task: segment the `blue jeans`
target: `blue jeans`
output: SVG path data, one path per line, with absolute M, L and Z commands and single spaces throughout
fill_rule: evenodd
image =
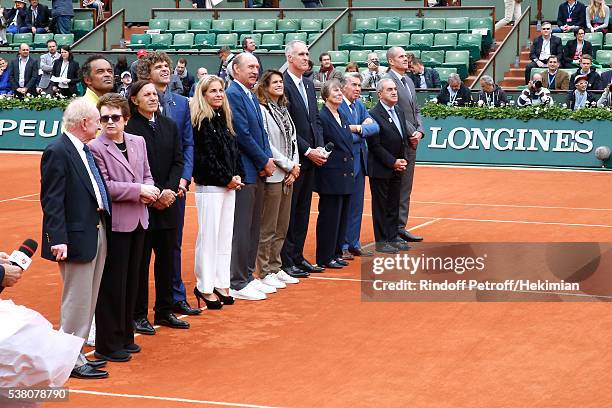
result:
M 6 28 L 6 30 L 7 33 L 17 34 L 18 33 L 26 33 L 31 32 L 31 30 L 24 26 L 22 27 L 17 27 L 16 25 L 12 25 Z
M 314 0 L 310 1 L 303 1 L 304 7 L 307 8 L 317 8 L 322 7 L 321 2 L 318 0 Z
M 53 19 L 55 19 L 55 23 L 56 25 L 55 29 L 56 33 L 63 34 L 70 34 L 72 26 L 71 22 L 72 20 L 72 16 L 57 16 Z

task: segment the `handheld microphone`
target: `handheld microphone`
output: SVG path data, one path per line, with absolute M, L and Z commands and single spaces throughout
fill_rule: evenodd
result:
M 326 159 L 327 159 L 332 152 L 335 146 L 333 142 L 329 142 L 323 147 L 322 152 Z
M 10 256 L 9 260 L 11 264 L 19 267 L 24 271 L 28 269 L 32 261 L 31 258 L 36 251 L 38 246 L 37 242 L 31 239 L 26 239 L 23 243 L 18 250 L 14 250 Z

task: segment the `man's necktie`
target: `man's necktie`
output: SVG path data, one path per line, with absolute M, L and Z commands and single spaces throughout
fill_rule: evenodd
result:
M 402 76 L 401 79 L 401 81 L 405 88 L 408 92 L 411 98 L 412 96 L 412 94 L 408 85 L 406 77 Z
M 85 152 L 86 158 L 91 172 L 98 187 L 101 196 L 103 209 L 109 213 L 110 205 L 108 201 L 108 196 L 101 176 L 96 165 L 92 154 L 88 146 L 84 145 L 83 149 Z
M 156 125 L 155 121 L 151 120 L 149 121 L 148 122 L 149 126 L 153 129 L 154 132 L 156 129 Z
M 308 101 L 303 81 L 300 81 L 298 87 L 299 91 L 301 95 L 305 106 L 308 111 L 309 106 L 308 105 Z
M 168 117 L 170 117 L 170 105 L 167 97 L 163 94 L 161 94 L 160 97 L 160 104 L 162 108 L 161 112 L 163 116 Z
M 391 108 L 389 109 L 388 110 L 389 114 L 393 121 L 401 136 L 404 137 L 399 119 L 394 109 L 395 108 Z

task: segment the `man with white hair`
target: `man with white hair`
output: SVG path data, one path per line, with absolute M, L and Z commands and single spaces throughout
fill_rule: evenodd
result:
M 450 104 L 454 106 L 462 106 L 469 105 L 472 101 L 470 90 L 463 83 L 459 75 L 455 73 L 450 73 L 446 82 L 448 83 L 447 87 L 441 89 L 436 98 L 437 99 L 437 103 L 446 105 Z
M 483 75 L 480 80 L 481 91 L 479 92 L 478 99 L 478 104 L 480 105 L 493 106 L 498 107 L 507 104 L 508 102 L 505 92 L 496 84 L 491 76 Z
M 100 125 L 100 116 L 96 106 L 83 98 L 77 98 L 68 105 L 63 116 L 63 125 L 66 129 L 60 137 L 46 148 L 41 158 L 41 203 L 43 212 L 42 257 L 58 263 L 64 284 L 62 294 L 60 326 L 63 331 L 87 339 L 94 313 L 107 250 L 107 234 L 111 229 L 111 199 L 100 172 L 86 143 L 95 138 Z M 88 361 L 81 352 L 70 375 L 76 378 L 98 379 L 108 377 L 108 373 L 99 369 L 105 365 L 105 361 Z

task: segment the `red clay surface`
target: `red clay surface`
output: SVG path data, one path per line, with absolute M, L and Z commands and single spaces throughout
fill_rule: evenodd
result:
M 213 406 L 354 407 L 603 407 L 612 405 L 606 378 L 612 367 L 612 341 L 607 334 L 612 323 L 611 307 L 604 302 L 578 303 L 366 303 L 361 301 L 359 261 L 353 261 L 350 267 L 338 272 L 327 272 L 283 290 L 262 302 L 238 302 L 219 311 L 204 311 L 200 317 L 187 317 L 191 330 L 158 329 L 157 335 L 136 337 L 143 350 L 128 363 L 109 363 L 110 378 L 97 381 L 69 380 L 70 402 L 61 407 L 183 407 L 196 405 Z M 430 242 L 451 241 L 612 241 L 612 206 L 606 193 L 612 179 L 609 173 L 434 167 L 420 166 L 416 174 L 410 225 Z M 0 154 L 0 250 L 10 251 L 27 238 L 40 239 L 41 218 L 38 167 L 40 156 Z M 1 295 L 38 311 L 58 327 L 61 281 L 56 265 L 37 256 L 19 285 L 5 290 Z M 194 286 L 193 267 L 197 213 L 190 194 L 183 251 L 183 278 L 189 293 Z M 362 225 L 362 243 L 372 242 L 373 233 L 368 199 Z M 314 260 L 314 213 L 306 250 L 307 258 Z M 81 390 L 103 394 L 81 394 Z

